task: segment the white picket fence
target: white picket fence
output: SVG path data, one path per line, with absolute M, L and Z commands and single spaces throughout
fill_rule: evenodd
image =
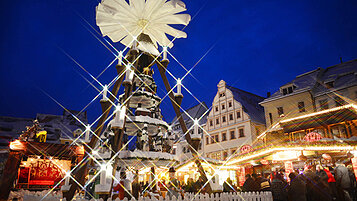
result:
M 203 194 L 185 193 L 183 200 L 181 196 L 177 198 L 173 197 L 171 200 L 168 195 L 166 198 L 161 197 L 155 198 L 157 197 L 148 198 L 150 197 L 141 197 L 137 200 L 133 198 L 129 200 L 125 197 L 123 201 L 273 201 L 271 192 L 244 192 L 240 193 L 217 193 L 209 195 L 210 194 Z M 60 197 L 59 193 L 53 192 L 36 192 L 22 191 L 21 195 L 19 200 L 28 201 L 66 201 L 66 199 Z M 79 201 L 89 201 L 82 197 L 77 197 L 72 200 Z M 103 199 L 91 199 L 90 201 L 103 201 Z M 109 199 L 106 201 L 120 201 L 118 197 L 116 200 Z M 12 197 L 14 196 L 9 196 Z

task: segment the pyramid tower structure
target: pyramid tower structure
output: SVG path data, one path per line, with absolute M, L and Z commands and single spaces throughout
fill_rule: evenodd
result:
M 172 148 L 172 137 L 170 128 L 166 122 L 162 120 L 160 105 L 161 100 L 156 94 L 157 85 L 152 77 L 153 71 L 151 67 L 156 64 L 167 93 L 184 134 L 188 131 L 185 121 L 181 117 L 180 107 L 182 102 L 183 96 L 181 92 L 181 78 L 176 78 L 177 83 L 174 88 L 177 88 L 177 93 L 174 93 L 167 78 L 166 74 L 169 61 L 167 57 L 169 48 L 173 46 L 173 40 L 168 40 L 167 35 L 177 38 L 186 38 L 187 34 L 170 26 L 172 24 L 187 26 L 191 19 L 190 15 L 182 13 L 187 10 L 185 4 L 181 1 L 172 0 L 144 1 L 133 1 L 117 0 L 115 1 L 102 1 L 96 8 L 96 21 L 103 35 L 108 37 L 114 42 L 120 42 L 126 47 L 123 51 L 129 49 L 124 57 L 122 51 L 118 52 L 118 64 L 116 68 L 118 75 L 111 88 L 111 93 L 106 97 L 108 88 L 103 87 L 103 98 L 101 102 L 102 114 L 99 119 L 96 128 L 90 131 L 94 134 L 86 148 L 86 152 L 90 159 L 74 170 L 76 180 L 64 196 L 70 201 L 80 187 L 85 185 L 86 175 L 88 168 L 96 169 L 100 168 L 101 180 L 99 185 L 95 187 L 97 192 L 110 194 L 117 173 L 121 173 L 125 170 L 142 172 L 149 169 L 150 180 L 156 181 L 159 174 L 154 171 L 164 166 L 168 172 L 175 163 L 174 156 L 170 152 Z M 197 135 L 184 135 L 198 167 L 203 183 L 209 183 L 202 166 L 197 151 L 200 139 Z M 124 93 L 120 95 L 118 93 L 121 86 L 124 86 Z M 194 131 L 198 131 L 198 126 L 196 122 Z M 207 185 L 207 191 L 211 192 L 210 185 Z M 159 53 L 159 46 L 163 48 Z
M 171 135 L 171 128 L 163 119 L 160 108 L 161 98 L 156 94 L 157 86 L 152 76 L 153 72 L 152 66 L 155 62 L 155 57 L 152 53 L 133 48 L 128 52 L 127 59 L 132 54 L 140 55 L 134 65 L 129 69 L 127 64 L 123 85 L 130 85 L 130 96 L 127 97 L 128 92 L 126 90 L 118 96 L 118 106 L 113 110 L 111 119 L 106 126 L 95 146 L 94 150 L 96 150 L 94 155 L 97 161 L 107 166 L 104 168 L 97 164 L 91 167 L 101 172 L 100 177 L 100 184 L 96 186 L 96 192 L 99 193 L 109 192 L 111 187 L 113 167 L 116 169 L 116 177 L 120 178 L 120 173 L 125 171 L 130 174 L 140 171 L 140 181 L 145 182 L 149 182 L 153 180 L 153 172 L 158 171 L 167 171 L 172 166 L 176 164 L 175 155 L 171 153 L 175 135 Z M 121 143 L 120 150 L 115 150 L 115 132 L 122 127 L 124 131 Z M 139 38 L 140 43 L 150 42 L 148 37 L 143 36 Z M 102 101 L 108 101 L 103 98 Z

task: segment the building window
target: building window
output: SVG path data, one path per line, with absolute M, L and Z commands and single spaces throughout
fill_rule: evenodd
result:
M 245 137 L 244 133 L 244 129 L 242 128 L 240 128 L 239 131 L 239 137 Z
M 230 121 L 233 120 L 233 114 L 229 114 L 229 119 Z
M 214 121 L 210 120 L 210 126 L 213 126 L 213 122 Z
M 255 130 L 256 128 L 256 135 L 259 135 L 260 133 L 260 129 L 256 127 Z
M 334 98 L 336 106 L 337 107 L 341 106 L 346 104 L 346 103 L 341 97 L 337 96 L 334 97 Z
M 219 119 L 217 117 L 216 119 L 216 125 L 220 124 L 219 123 Z
M 241 118 L 241 114 L 238 110 L 237 115 L 237 119 Z
M 280 117 L 284 115 L 284 112 L 283 107 L 277 107 L 278 116 Z
M 231 139 L 236 139 L 235 132 L 233 129 L 231 132 L 230 130 L 230 139 L 233 140 Z
M 225 106 L 226 105 L 222 104 L 222 110 L 225 110 Z
M 214 136 L 211 136 L 211 144 L 214 144 L 215 142 Z
M 229 107 L 232 107 L 232 102 L 230 102 L 228 103 Z
M 325 83 L 327 88 L 333 88 L 334 86 L 334 81 L 329 81 Z
M 219 141 L 219 135 L 217 135 L 219 134 L 215 135 L 215 142 L 218 143 Z
M 219 109 L 217 105 L 215 108 L 215 109 L 217 113 Z
M 319 102 L 321 110 L 324 110 L 329 108 L 328 102 L 327 99 L 322 99 L 324 100 L 320 100 Z
M 210 144 L 209 143 L 209 137 L 206 137 L 206 145 Z
M 300 113 L 307 111 L 305 109 L 305 107 L 304 102 L 298 102 L 298 108 Z
M 222 123 L 226 122 L 226 116 L 222 116 Z
M 293 93 L 293 91 L 294 87 L 292 86 L 288 87 L 282 89 L 283 95 L 285 95 Z
M 345 125 L 334 125 L 336 126 L 332 126 L 331 129 L 331 133 L 332 135 L 337 137 L 340 138 L 348 138 L 347 133 L 347 131 Z
M 215 158 L 213 159 L 220 160 L 221 158 L 221 153 L 220 152 L 216 152 L 215 154 Z
M 292 138 L 293 136 L 293 141 L 300 141 L 304 140 L 305 135 L 306 135 L 305 131 L 298 131 L 300 132 L 293 133 Z
M 272 113 L 269 113 L 270 124 L 274 124 L 273 123 Z
M 224 97 L 225 95 L 225 93 L 221 93 L 220 92 L 219 97 Z
M 236 150 L 234 149 L 230 151 L 232 152 L 231 153 L 232 155 L 235 154 Z
M 223 159 L 225 160 L 227 158 L 228 154 L 227 152 L 223 152 Z
M 226 135 L 226 133 L 222 133 L 222 141 L 226 141 L 227 140 Z

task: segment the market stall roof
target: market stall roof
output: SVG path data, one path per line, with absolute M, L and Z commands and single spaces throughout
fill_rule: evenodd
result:
M 73 157 L 77 157 L 84 154 L 84 149 L 82 146 L 68 145 L 63 144 L 47 143 L 35 142 L 21 141 L 17 140 L 10 143 L 10 150 L 13 151 L 18 151 L 22 152 L 26 155 L 33 155 L 49 157 L 54 157 L 64 159 L 69 159 Z
M 280 121 L 280 125 L 286 133 L 294 131 L 302 130 L 322 126 L 326 126 L 328 125 L 346 121 L 357 120 L 357 106 L 353 104 L 348 104 L 350 105 L 346 105 L 330 109 L 304 115 L 297 117 L 284 120 Z
M 340 142 L 335 140 L 333 141 L 327 141 L 305 142 L 300 141 L 296 143 L 291 143 L 283 145 L 278 145 L 262 147 L 254 150 L 250 152 L 238 155 L 226 163 L 228 165 L 236 164 L 235 165 L 247 163 L 249 161 L 254 160 L 261 159 L 272 154 L 282 151 L 342 151 L 350 151 L 357 150 L 357 141 L 348 141 Z

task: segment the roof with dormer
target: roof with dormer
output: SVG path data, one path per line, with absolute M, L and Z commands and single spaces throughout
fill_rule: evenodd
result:
M 265 120 L 264 109 L 259 103 L 264 100 L 264 98 L 260 96 L 240 89 L 227 85 L 226 84 L 226 88 L 231 91 L 235 100 L 241 104 L 244 112 L 247 113 L 252 121 L 258 123 L 265 124 Z
M 261 103 L 269 102 L 273 100 L 275 100 L 285 96 L 290 95 L 301 93 L 313 89 L 317 83 L 318 77 L 320 73 L 324 70 L 322 68 L 318 68 L 316 69 L 297 76 L 291 81 L 287 83 L 280 87 L 280 89 L 274 93 L 268 98 L 267 98 Z M 293 92 L 286 95 L 284 95 L 282 89 L 289 86 L 293 86 Z
M 319 79 L 318 83 L 313 91 L 313 93 L 317 96 L 336 90 L 337 90 L 352 86 L 357 85 L 357 59 L 355 59 L 343 63 L 328 67 L 324 70 L 324 72 Z
M 296 78 L 286 84 L 282 85 L 279 90 L 260 103 L 265 103 L 288 96 L 300 93 L 307 91 L 311 91 L 312 95 L 317 96 L 337 90 L 345 88 L 350 86 L 357 85 L 357 59 L 352 60 L 328 67 L 326 69 L 320 68 L 320 67 L 312 71 L 296 76 Z M 293 92 L 288 94 L 284 95 L 282 89 L 289 86 L 294 86 Z

